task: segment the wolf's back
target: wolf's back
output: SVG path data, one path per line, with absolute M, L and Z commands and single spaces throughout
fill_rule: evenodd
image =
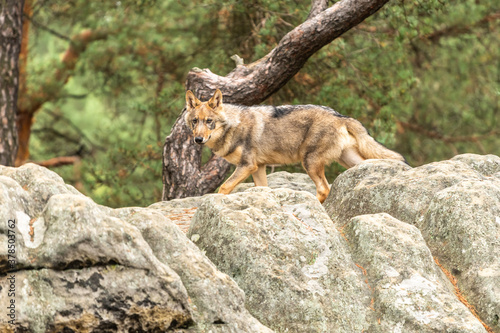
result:
M 352 118 L 348 118 L 346 122 L 347 129 L 350 134 L 356 139 L 357 143 L 357 147 L 359 152 L 364 159 L 393 159 L 402 161 L 406 162 L 405 158 L 398 153 L 387 148 L 378 142 L 372 137 L 371 137 L 366 129 L 360 122 Z

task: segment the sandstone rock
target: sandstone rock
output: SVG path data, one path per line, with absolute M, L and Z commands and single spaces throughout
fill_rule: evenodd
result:
M 343 230 L 349 242 L 354 261 L 365 269 L 368 281 L 373 292 L 373 308 L 379 321 L 373 325 L 373 330 L 379 332 L 486 332 L 483 326 L 457 298 L 454 293 L 454 288 L 436 265 L 428 248 L 419 230 L 415 227 L 399 221 L 387 214 L 360 215 L 352 219 Z
M 18 311 L 17 326 L 29 332 L 45 332 L 51 329 L 61 331 L 66 327 L 77 331 L 107 327 L 115 327 L 119 330 L 144 330 L 149 331 L 186 326 L 192 323 L 192 312 L 187 293 L 178 274 L 157 259 L 137 228 L 120 220 L 106 215 L 106 211 L 82 195 L 66 194 L 57 194 L 50 197 L 45 208 L 41 214 L 32 218 L 21 209 L 11 218 L 15 220 L 16 250 L 16 265 L 12 267 L 2 266 L 2 273 L 14 274 L 16 283 L 16 300 Z M 114 308 L 97 310 L 100 299 L 118 303 L 108 305 Z M 1 296 L 0 306 L 5 309 L 12 298 Z M 0 283 L 2 291 L 7 287 L 8 280 L 2 279 Z M 159 320 L 151 321 L 155 316 Z M 50 189 L 41 192 L 49 193 Z
M 212 194 L 207 195 L 202 197 L 194 197 L 179 199 L 175 199 L 168 201 L 159 202 L 151 205 L 148 208 L 156 210 L 169 219 L 174 223 L 185 233 L 187 233 L 193 216 L 197 209 L 201 204 L 204 198 Z
M 200 249 L 190 241 L 186 237 L 175 225 L 162 215 L 163 211 L 158 211 L 154 209 L 130 208 L 116 209 L 112 214 L 135 226 L 139 229 L 156 256 L 161 262 L 165 263 L 179 275 L 189 295 L 193 311 L 193 317 L 196 324 L 196 329 L 205 332 L 272 332 L 249 314 L 245 307 L 245 295 L 235 282 L 225 274 L 221 273 L 206 256 L 201 253 Z
M 286 188 L 298 191 L 306 191 L 315 195 L 316 195 L 316 188 L 313 182 L 309 176 L 305 173 L 291 173 L 284 171 L 277 172 L 271 173 L 267 175 L 268 183 L 268 187 L 273 189 L 280 188 Z M 242 192 L 255 187 L 253 182 L 248 183 L 242 183 L 237 186 L 232 193 Z
M 355 266 L 348 252 L 347 244 L 333 225 L 315 196 L 309 193 L 283 189 L 274 190 L 264 187 L 258 187 L 242 193 L 227 195 L 216 195 L 208 197 L 195 213 L 188 235 L 222 271 L 231 276 L 245 292 L 247 297 L 246 305 L 250 312 L 263 323 L 278 332 L 360 332 L 367 329 L 373 320 L 370 305 L 370 291 L 364 280 L 360 269 Z
M 155 203 L 149 206 L 148 208 L 154 209 L 166 214 L 170 213 L 174 209 L 186 209 L 199 207 L 204 200 L 204 198 L 209 196 L 213 194 L 209 194 L 199 197 L 191 197 L 179 199 L 175 199 L 168 201 L 164 201 Z
M 359 215 L 385 212 L 402 221 L 413 224 L 420 228 L 419 221 L 436 193 L 461 181 L 471 179 L 481 180 L 485 177 L 463 163 L 459 162 L 446 161 L 433 163 L 416 168 L 411 168 L 400 161 L 382 160 L 368 160 L 353 168 L 346 170 L 334 182 L 329 196 L 323 205 L 334 221 L 345 224 L 350 218 Z
M 231 279 L 217 270 L 172 222 L 155 210 L 135 208 L 116 210 L 101 206 L 67 186 L 54 173 L 34 165 L 26 165 L 19 169 L 0 167 L 0 210 L 6 218 L 15 220 L 15 227 L 16 263 L 13 267 L 7 261 L 7 234 L 10 228 L 5 223 L 1 223 L 0 274 L 14 275 L 16 294 L 15 300 L 17 308 L 16 329 L 27 332 L 66 331 L 123 332 L 158 332 L 162 331 L 191 332 L 271 332 L 245 311 L 244 294 Z M 11 286 L 8 279 L 0 279 L 0 307 L 6 309 L 12 299 L 3 294 Z M 12 331 L 12 327 L 2 320 L 0 324 L 0 332 Z M 177 269 L 184 280 L 171 268 L 170 264 Z M 189 288 L 191 296 L 186 289 L 184 281 Z
M 57 194 L 71 194 L 84 196 L 73 187 L 64 183 L 63 179 L 55 173 L 45 168 L 35 164 L 28 163 L 18 168 L 13 168 L 2 166 L 0 166 L 0 175 L 6 176 L 12 179 L 25 190 L 30 199 L 27 206 L 24 207 L 27 212 L 32 216 L 39 214 L 44 208 L 51 196 Z
M 148 208 L 154 209 L 160 212 L 166 217 L 176 224 L 184 233 L 187 233 L 192 219 L 197 209 L 205 199 L 205 198 L 214 194 L 208 194 L 201 197 L 193 197 L 160 202 L 150 205 Z M 270 188 L 288 188 L 299 191 L 306 191 L 316 195 L 316 189 L 314 184 L 308 175 L 303 173 L 289 173 L 284 171 L 268 174 L 268 184 Z M 255 187 L 253 182 L 249 183 L 242 183 L 237 186 L 233 192 L 234 193 L 239 193 Z
M 485 322 L 496 332 L 500 332 L 500 325 L 499 321 L 500 313 L 500 180 L 488 179 L 481 181 L 464 181 L 437 193 L 424 216 L 422 232 L 427 239 L 427 243 L 434 254 L 456 278 L 460 287 L 464 292 L 469 302 L 473 304 Z
M 467 154 L 449 160 L 413 168 L 396 161 L 367 161 L 338 176 L 323 207 L 316 199 L 314 185 L 306 174 L 275 173 L 269 176 L 270 187 L 291 187 L 278 189 L 240 185 L 245 192 L 226 196 L 215 194 L 154 204 L 147 208 L 113 209 L 98 205 L 66 184 L 53 172 L 32 164 L 17 168 L 0 167 L 0 214 L 7 220 L 15 220 L 16 264 L 13 271 L 8 261 L 9 223 L 0 223 L 0 280 L 0 308 L 6 309 L 10 302 L 6 292 L 10 285 L 7 273 L 15 276 L 18 332 L 66 332 L 212 332 L 216 333 L 271 332 L 263 323 L 279 332 L 483 332 L 483 326 L 454 294 L 456 290 L 433 260 L 432 255 L 454 276 L 462 295 L 474 306 L 490 332 L 499 332 L 500 256 L 500 158 L 492 155 L 482 156 Z M 14 332 L 0 317 L 0 332 Z M 183 233 L 192 222 L 188 238 Z
M 332 190 L 324 205 L 332 220 L 340 226 L 349 222 L 351 218 L 359 215 L 385 212 L 400 220 L 418 227 L 427 243 L 444 268 L 454 274 L 458 281 L 458 286 L 470 303 L 475 306 L 482 320 L 495 332 L 500 332 L 499 318 L 500 314 L 499 303 L 500 268 L 498 264 L 500 255 L 500 225 L 498 221 L 499 211 L 499 182 L 495 175 L 499 172 L 500 158 L 495 156 L 481 156 L 468 154 L 464 156 L 458 156 L 451 160 L 434 163 L 411 169 L 393 161 L 367 161 L 341 174 L 332 185 Z
M 490 176 L 500 172 L 500 157 L 493 155 L 487 155 L 465 154 L 461 154 L 463 155 L 458 155 L 452 158 L 451 161 L 459 161 L 463 163 L 468 165 L 468 166 L 481 174 L 486 176 Z
M 63 270 L 60 271 L 49 269 L 15 271 L 16 291 L 15 304 L 17 309 L 16 332 L 122 332 L 126 331 L 137 332 L 161 332 L 192 325 L 191 312 L 187 295 L 171 294 L 172 279 L 167 276 L 159 276 L 142 269 L 133 269 L 118 265 Z M 0 302 L 1 309 L 7 309 L 9 298 L 2 295 Z M 0 322 L 0 331 L 8 332 L 9 327 Z M 3 290 L 6 280 L 2 277 L 0 284 Z

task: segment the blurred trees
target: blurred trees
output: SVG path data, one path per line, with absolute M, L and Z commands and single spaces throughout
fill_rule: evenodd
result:
M 19 96 L 19 109 L 32 120 L 28 154 L 18 156 L 19 161 L 30 160 L 52 165 L 70 164 L 55 168 L 63 177 L 100 203 L 113 206 L 146 205 L 161 199 L 161 151 L 163 142 L 184 104 L 184 80 L 191 67 L 209 68 L 214 73 L 225 75 L 236 67 L 230 56 L 237 54 L 250 64 L 266 55 L 286 33 L 305 20 L 310 10 L 310 1 L 272 1 L 268 0 L 236 1 L 194 0 L 190 2 L 142 0 L 105 1 L 61 0 L 32 0 L 31 13 L 26 13 L 30 23 L 25 71 L 25 86 Z M 500 154 L 499 124 L 500 94 L 500 9 L 494 0 L 478 1 L 467 0 L 451 3 L 428 1 L 390 1 L 376 14 L 313 55 L 297 75 L 265 103 L 316 104 L 327 105 L 346 115 L 358 118 L 378 140 L 405 155 L 412 166 L 443 159 L 465 152 Z M 331 182 L 342 169 L 333 164 L 327 176 Z M 27 131 L 26 124 L 19 131 Z

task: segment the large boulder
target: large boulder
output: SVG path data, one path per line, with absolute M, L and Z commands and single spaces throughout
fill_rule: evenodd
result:
M 112 214 L 138 228 L 158 259 L 165 263 L 179 275 L 188 293 L 193 312 L 193 317 L 197 330 L 209 332 L 271 332 L 271 330 L 265 327 L 249 314 L 245 306 L 245 295 L 235 282 L 225 274 L 221 273 L 215 266 L 200 250 L 197 246 L 192 243 L 178 227 L 163 216 L 163 211 L 157 211 L 152 209 L 132 208 L 116 209 Z
M 422 222 L 422 231 L 432 252 L 455 277 L 461 289 L 469 302 L 475 306 L 483 320 L 497 332 L 500 332 L 500 184 L 500 179 L 485 179 L 480 181 L 473 180 L 461 182 L 437 193 L 430 204 Z
M 271 188 L 241 185 L 237 193 L 226 196 L 215 194 L 154 204 L 146 208 L 137 207 L 114 209 L 98 205 L 68 185 L 56 174 L 33 164 L 17 168 L 0 167 L 0 214 L 5 220 L 0 226 L 0 307 L 15 314 L 16 332 L 215 332 L 342 332 L 499 332 L 500 238 L 500 157 L 467 154 L 445 161 L 414 168 L 397 161 L 367 161 L 346 171 L 335 180 L 330 195 L 323 206 L 316 200 L 314 186 L 306 174 L 278 173 L 269 175 Z M 0 318 L 0 332 L 14 332 L 14 327 Z
M 500 158 L 492 155 L 483 156 L 467 154 L 457 156 L 450 160 L 428 164 L 413 169 L 400 162 L 384 160 L 367 161 L 341 174 L 332 185 L 332 190 L 324 205 L 333 222 L 340 226 L 347 224 L 355 216 L 385 212 L 402 221 L 417 226 L 433 254 L 447 271 L 456 279 L 459 290 L 466 300 L 474 306 L 482 320 L 495 332 L 500 332 L 500 260 L 500 181 L 498 177 L 500 170 Z
M 0 167 L 0 213 L 10 222 L 0 224 L 0 236 L 3 244 L 0 250 L 0 274 L 8 277 L 0 279 L 0 307 L 6 309 L 14 303 L 16 330 L 26 332 L 85 332 L 160 332 L 170 330 L 181 332 L 271 332 L 247 312 L 244 305 L 244 294 L 228 276 L 220 272 L 184 235 L 170 220 L 154 209 L 131 208 L 115 210 L 98 205 L 63 182 L 61 178 L 44 168 L 31 164 L 18 168 Z M 0 332 L 14 331 L 8 322 L 0 321 Z M 15 293 L 8 297 L 6 292 L 11 290 Z M 11 249 L 6 244 L 14 244 Z
M 11 299 L 15 299 L 15 332 L 160 332 L 193 325 L 192 312 L 187 294 L 178 287 L 182 285 L 178 277 L 151 273 L 146 270 L 126 267 L 121 264 L 60 270 L 49 269 L 25 270 L 7 273 L 7 277 L 13 277 L 15 297 L 7 297 L 2 288 L 9 287 L 4 282 L 12 283 L 4 277 L 0 283 L 2 295 L 0 302 L 1 309 L 9 309 Z M 14 332 L 13 326 L 5 322 L 0 322 L 0 332 Z
M 283 189 L 254 188 L 245 192 L 226 196 L 216 195 L 208 197 L 195 213 L 188 235 L 222 271 L 231 276 L 246 293 L 248 310 L 259 320 L 278 332 L 353 332 L 358 331 L 389 332 L 486 332 L 481 323 L 456 296 L 454 287 L 436 264 L 419 230 L 386 214 L 354 217 L 341 229 L 342 233 L 337 229 L 313 194 Z
M 188 235 L 222 271 L 231 276 L 245 292 L 247 297 L 246 305 L 250 312 L 264 324 L 279 332 L 360 332 L 367 329 L 373 320 L 370 305 L 371 292 L 364 280 L 361 270 L 354 264 L 345 241 L 336 229 L 315 196 L 307 192 L 257 187 L 242 193 L 227 195 L 215 195 L 208 197 L 195 213 Z
M 383 213 L 372 215 L 363 215 L 352 218 L 343 230 L 348 240 L 354 261 L 363 268 L 372 292 L 373 301 L 372 308 L 376 312 L 377 320 L 373 331 L 381 332 L 464 332 L 487 332 L 484 328 L 465 305 L 456 298 L 454 291 L 454 287 L 436 264 L 419 230 L 415 227 L 395 219 L 387 214 Z

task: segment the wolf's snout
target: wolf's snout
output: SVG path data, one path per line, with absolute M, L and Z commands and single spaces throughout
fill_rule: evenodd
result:
M 200 144 L 202 144 L 204 140 L 203 141 L 203 137 L 195 137 L 194 139 L 195 143 Z

